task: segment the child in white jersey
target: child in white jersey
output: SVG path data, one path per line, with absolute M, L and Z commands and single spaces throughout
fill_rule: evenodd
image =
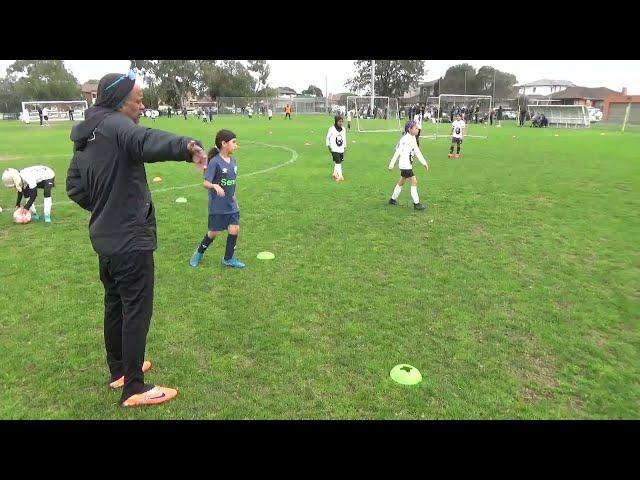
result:
M 404 134 L 396 146 L 396 150 L 389 164 L 388 169 L 393 170 L 396 161 L 399 157 L 399 166 L 401 176 L 395 187 L 388 204 L 397 205 L 397 199 L 402 189 L 402 187 L 408 178 L 411 182 L 411 194 L 413 201 L 415 210 L 424 210 L 427 208 L 420 203 L 417 188 L 417 179 L 412 169 L 413 155 L 417 157 L 427 172 L 429 167 L 427 162 L 416 143 L 416 138 L 419 130 L 415 121 L 411 120 L 405 124 Z
M 459 158 L 461 145 L 463 141 L 464 133 L 466 126 L 465 121 L 461 119 L 460 114 L 456 114 L 456 119 L 452 124 L 451 136 L 452 142 L 450 147 L 450 151 L 448 155 L 449 158 Z M 453 154 L 454 146 L 457 146 L 456 154 Z
M 24 168 L 19 171 L 12 168 L 7 168 L 2 175 L 2 180 L 5 186 L 9 188 L 16 188 L 17 192 L 16 209 L 24 209 L 30 211 L 32 220 L 40 220 L 35 207 L 35 200 L 37 196 L 37 189 L 40 188 L 44 190 L 44 219 L 47 224 L 52 223 L 51 214 L 52 200 L 51 191 L 55 184 L 55 173 L 51 168 L 40 165 Z M 21 204 L 23 197 L 28 198 L 26 203 L 23 208 Z
M 347 138 L 346 131 L 343 126 L 343 117 L 337 114 L 334 118 L 334 125 L 329 128 L 326 138 L 326 145 L 331 153 L 334 164 L 333 178 L 338 182 L 344 181 L 342 170 L 342 163 L 344 159 L 344 155 L 347 145 Z

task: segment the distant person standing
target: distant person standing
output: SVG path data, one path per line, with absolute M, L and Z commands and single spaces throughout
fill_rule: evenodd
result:
M 183 107 L 182 112 L 183 115 L 185 120 L 187 120 L 187 111 L 186 107 Z
M 25 107 L 22 112 L 22 120 L 25 124 L 29 124 L 30 122 L 30 113 L 28 109 L 28 108 Z
M 212 122 L 213 112 L 213 107 L 209 106 L 211 107 L 208 107 L 208 110 L 209 122 Z
M 334 118 L 334 124 L 328 130 L 326 138 L 326 144 L 331 154 L 334 165 L 334 169 L 332 175 L 336 182 L 344 181 L 342 170 L 342 163 L 344 159 L 344 155 L 347 145 L 347 137 L 345 129 L 343 127 L 343 117 L 337 114 Z
M 270 106 L 267 110 L 268 118 L 270 120 L 271 120 L 273 115 L 273 112 Z
M 501 121 L 503 117 L 503 110 L 502 106 L 499 106 L 496 117 L 498 124 L 498 125 L 496 126 L 501 127 Z
M 48 127 L 50 126 L 49 121 L 49 111 L 47 107 L 44 107 L 42 110 L 42 118 L 44 122 L 44 125 Z
M 457 114 L 455 120 L 452 124 L 452 129 L 450 134 L 452 142 L 450 147 L 450 151 L 447 158 L 459 158 L 461 145 L 464 137 L 466 125 L 465 121 L 462 119 L 460 114 Z M 455 145 L 457 149 L 455 155 L 453 152 Z
M 169 105 L 167 112 L 168 118 L 171 118 L 172 114 L 172 110 L 170 106 Z
M 416 143 L 419 147 L 419 138 L 421 131 L 423 120 L 423 116 L 420 109 L 417 109 L 413 119 L 416 124 L 418 128 L 418 132 L 416 136 L 415 135 Z
M 351 126 L 352 115 L 352 111 L 350 110 L 349 109 L 346 113 L 347 121 L 347 130 L 350 130 Z
M 38 104 L 37 107 L 36 106 L 38 112 L 40 124 L 40 126 L 43 126 L 43 109 Z
M 68 112 L 68 114 L 69 120 L 74 121 L 74 114 L 73 107 L 69 107 Z
M 285 111 L 285 118 L 287 118 L 291 119 L 291 108 L 289 104 L 287 104 L 284 111 Z
M 489 112 L 489 118 L 491 127 L 493 124 L 494 112 L 495 112 L 493 108 L 491 108 Z
M 523 127 L 526 116 L 526 109 L 522 108 L 521 109 L 519 115 L 519 127 Z

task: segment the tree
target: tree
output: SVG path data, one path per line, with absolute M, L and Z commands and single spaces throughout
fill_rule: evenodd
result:
M 376 96 L 402 97 L 409 89 L 415 86 L 426 73 L 424 62 L 423 60 L 376 60 L 375 67 L 375 77 L 374 87 Z M 357 60 L 355 63 L 356 73 L 354 77 L 348 80 L 345 84 L 352 92 L 364 91 L 366 95 L 370 95 L 371 73 L 371 60 Z
M 142 90 L 143 96 L 143 103 L 146 108 L 156 109 L 157 111 L 159 105 L 161 102 L 159 95 L 159 90 L 158 86 L 153 85 L 149 85 Z
M 270 67 L 265 60 L 248 60 L 248 70 L 253 73 L 257 75 L 255 87 L 256 94 L 262 88 L 267 87 L 267 80 L 270 74 Z
M 4 78 L 0 78 L 0 110 L 4 112 L 19 112 L 21 109 L 21 100 L 15 91 L 14 87 L 15 79 L 8 75 Z
M 476 77 L 475 70 L 473 66 L 465 63 L 453 66 L 448 69 L 445 74 L 440 80 L 440 94 L 458 94 L 462 95 L 467 94 L 469 95 L 476 94 Z
M 256 92 L 256 96 L 258 97 L 267 98 L 273 98 L 277 96 L 277 89 L 266 86 L 266 87 Z
M 465 72 L 466 74 L 466 94 L 471 95 L 491 95 L 497 98 L 509 98 L 516 94 L 514 86 L 518 82 L 514 75 L 497 70 L 490 66 L 483 66 L 476 72 L 474 68 L 468 64 L 460 64 L 449 68 L 440 80 L 440 93 L 449 94 L 465 94 Z M 494 73 L 495 75 L 495 91 L 494 88 Z
M 201 79 L 199 74 L 200 64 L 204 61 L 188 60 L 133 60 L 144 77 L 146 83 L 150 86 L 157 87 L 158 101 L 165 102 L 175 108 L 183 107 L 188 94 L 196 94 L 201 83 Z
M 24 101 L 37 100 L 82 100 L 82 95 L 77 79 L 64 66 L 63 60 L 17 60 L 7 70 L 7 75 L 16 78 L 13 88 L 16 95 Z
M 202 73 L 202 82 L 206 87 L 206 91 L 213 99 L 221 96 L 228 97 L 239 97 L 255 95 L 254 84 L 255 80 L 251 75 L 248 69 L 239 61 L 224 61 L 219 65 L 209 65 Z
M 309 95 L 317 97 L 322 97 L 324 96 L 322 90 L 318 87 L 314 85 L 309 85 L 309 87 L 301 92 L 302 95 Z

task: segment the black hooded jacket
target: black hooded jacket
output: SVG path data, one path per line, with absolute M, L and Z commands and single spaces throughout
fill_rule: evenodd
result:
M 70 139 L 74 142 L 74 153 L 67 175 L 66 189 L 70 198 L 83 208 L 91 212 L 89 231 L 93 248 L 100 255 L 110 256 L 135 251 L 155 250 L 157 246 L 155 213 L 146 177 L 144 162 L 173 161 L 192 161 L 187 146 L 191 138 L 140 126 L 122 113 L 102 107 L 93 107 L 87 110 L 86 120 L 75 126 L 72 130 Z

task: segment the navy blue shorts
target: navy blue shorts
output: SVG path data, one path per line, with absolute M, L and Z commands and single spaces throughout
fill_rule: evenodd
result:
M 229 225 L 240 225 L 240 215 L 239 211 L 234 213 L 228 214 L 212 214 L 208 216 L 208 227 L 209 231 L 222 231 L 227 229 Z
M 462 138 L 454 137 L 452 137 L 452 143 L 458 144 L 462 144 L 463 140 Z

